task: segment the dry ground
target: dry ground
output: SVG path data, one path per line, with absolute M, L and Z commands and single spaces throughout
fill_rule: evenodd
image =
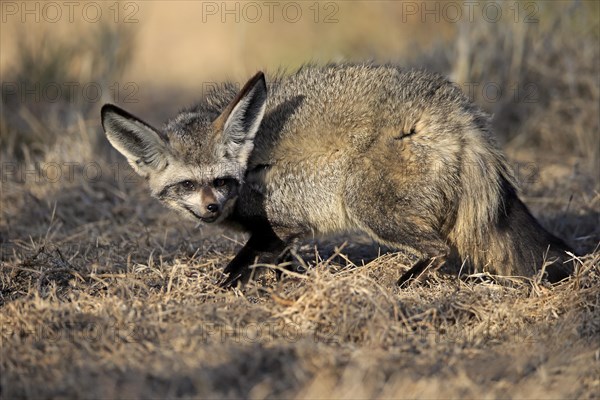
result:
M 571 280 L 552 287 L 539 279 L 434 273 L 423 282 L 402 290 L 393 285 L 411 261 L 356 237 L 304 243 L 298 271 L 276 280 L 273 265 L 257 271 L 256 280 L 240 290 L 223 291 L 217 287 L 222 269 L 240 247 L 245 237 L 183 222 L 160 206 L 107 143 L 99 128 L 100 101 L 90 103 L 74 97 L 55 102 L 30 101 L 3 91 L 0 121 L 0 398 L 18 398 L 600 398 L 600 81 L 599 17 L 597 2 L 539 2 L 539 24 L 523 25 L 507 21 L 466 25 L 398 24 L 402 11 L 391 2 L 341 4 L 338 25 L 318 25 L 304 19 L 297 24 L 199 24 L 195 13 L 200 3 L 183 2 L 177 7 L 157 1 L 140 9 L 140 24 L 130 27 L 97 24 L 88 27 L 61 25 L 63 36 L 53 41 L 49 30 L 24 24 L 28 36 L 7 35 L 9 25 L 2 25 L 2 83 L 100 82 L 107 94 L 112 81 L 127 82 L 139 75 L 139 103 L 122 105 L 156 123 L 197 95 L 198 82 L 234 75 L 243 80 L 258 68 L 292 67 L 301 61 L 372 57 L 422 67 L 445 73 L 465 87 L 494 83 L 511 95 L 493 101 L 481 90 L 471 97 L 494 116 L 493 127 L 517 172 L 525 201 L 545 227 L 574 245 L 579 269 Z M 194 91 L 185 92 L 186 77 L 210 63 L 212 70 L 197 78 Z M 40 47 L 20 40 L 36 33 L 49 39 Z M 170 66 L 155 62 L 158 43 L 163 60 L 174 60 Z M 436 35 L 453 38 L 441 43 Z M 301 37 L 301 45 L 289 46 Z
M 535 279 L 487 279 L 477 276 L 461 280 L 449 275 L 435 274 L 421 284 L 400 291 L 393 283 L 408 264 L 401 254 L 385 253 L 377 258 L 377 247 L 367 244 L 334 249 L 343 242 L 333 240 L 318 245 L 318 253 L 310 242 L 304 247 L 303 260 L 309 268 L 306 274 L 290 274 L 277 282 L 269 269 L 243 290 L 223 291 L 216 286 L 224 264 L 231 258 L 243 238 L 181 222 L 148 197 L 141 182 L 126 185 L 108 178 L 92 182 L 81 180 L 69 185 L 40 184 L 26 191 L 16 184 L 4 185 L 2 237 L 4 245 L 0 275 L 1 387 L 3 398 L 47 398 L 250 397 L 347 397 L 352 398 L 431 397 L 597 398 L 600 387 L 600 270 L 600 250 L 582 257 L 578 274 L 570 281 L 551 287 Z M 597 182 L 579 176 L 563 179 L 556 164 L 541 165 L 540 179 L 530 186 L 528 198 L 546 225 L 584 249 L 592 250 L 600 238 L 597 222 L 600 199 Z M 553 175 L 543 174 L 551 166 Z

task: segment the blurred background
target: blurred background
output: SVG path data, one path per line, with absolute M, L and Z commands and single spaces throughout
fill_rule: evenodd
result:
M 73 129 L 81 129 L 81 118 L 89 130 L 98 130 L 98 111 L 103 102 L 115 102 L 158 123 L 200 95 L 207 87 L 227 79 L 242 82 L 257 70 L 275 71 L 281 68 L 291 71 L 307 62 L 366 60 L 427 68 L 447 75 L 460 84 L 471 97 L 493 115 L 498 134 L 504 142 L 515 141 L 520 145 L 530 144 L 595 160 L 598 156 L 599 52 L 599 6 L 597 1 L 425 2 L 402 1 L 302 2 L 133 1 L 79 2 L 2 2 L 1 68 L 2 90 L 2 151 L 28 158 L 42 149 L 35 145 L 46 145 Z
M 100 127 L 99 110 L 105 102 L 116 103 L 158 127 L 178 110 L 202 96 L 205 91 L 226 80 L 242 83 L 258 70 L 292 72 L 306 62 L 371 61 L 433 70 L 446 75 L 459 84 L 470 97 L 493 116 L 494 129 L 501 144 L 515 164 L 519 178 L 525 186 L 546 176 L 565 181 L 575 175 L 586 177 L 584 186 L 593 191 L 598 187 L 600 91 L 599 76 L 599 3 L 595 1 L 481 1 L 469 2 L 359 1 L 345 2 L 323 1 L 274 2 L 168 1 L 25 2 L 5 1 L 1 3 L 0 67 L 2 86 L 2 108 L 0 118 L 0 153 L 3 162 L 2 183 L 4 215 L 23 207 L 19 198 L 24 189 L 41 196 L 69 185 L 81 185 L 81 176 L 89 183 L 89 162 L 101 173 L 103 182 L 128 190 L 110 171 L 123 160 L 109 147 Z M 560 192 L 562 203 L 569 196 Z M 71 173 L 75 179 L 63 179 Z

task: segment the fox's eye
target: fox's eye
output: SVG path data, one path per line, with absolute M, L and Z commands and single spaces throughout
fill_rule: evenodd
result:
M 181 185 L 186 191 L 194 191 L 195 189 L 195 185 L 193 181 L 188 180 L 181 182 L 180 186 Z
M 214 187 L 221 187 L 225 185 L 226 184 L 226 180 L 221 178 L 217 178 L 219 179 L 215 179 L 213 182 Z

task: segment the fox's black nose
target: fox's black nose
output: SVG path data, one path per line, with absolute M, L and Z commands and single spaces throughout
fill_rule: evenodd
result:
M 218 205 L 213 203 L 214 204 L 210 204 L 206 207 L 209 212 L 214 213 L 218 211 L 219 207 Z

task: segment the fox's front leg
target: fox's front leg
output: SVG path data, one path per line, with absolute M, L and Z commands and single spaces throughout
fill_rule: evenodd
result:
M 249 240 L 224 270 L 224 273 L 228 274 L 227 278 L 221 283 L 221 287 L 227 288 L 235 286 L 239 282 L 244 283 L 248 281 L 251 275 L 251 269 L 249 268 L 258 258 L 266 256 L 274 257 L 283 252 L 286 248 L 285 242 L 278 238 L 272 230 L 269 228 L 253 232 Z

